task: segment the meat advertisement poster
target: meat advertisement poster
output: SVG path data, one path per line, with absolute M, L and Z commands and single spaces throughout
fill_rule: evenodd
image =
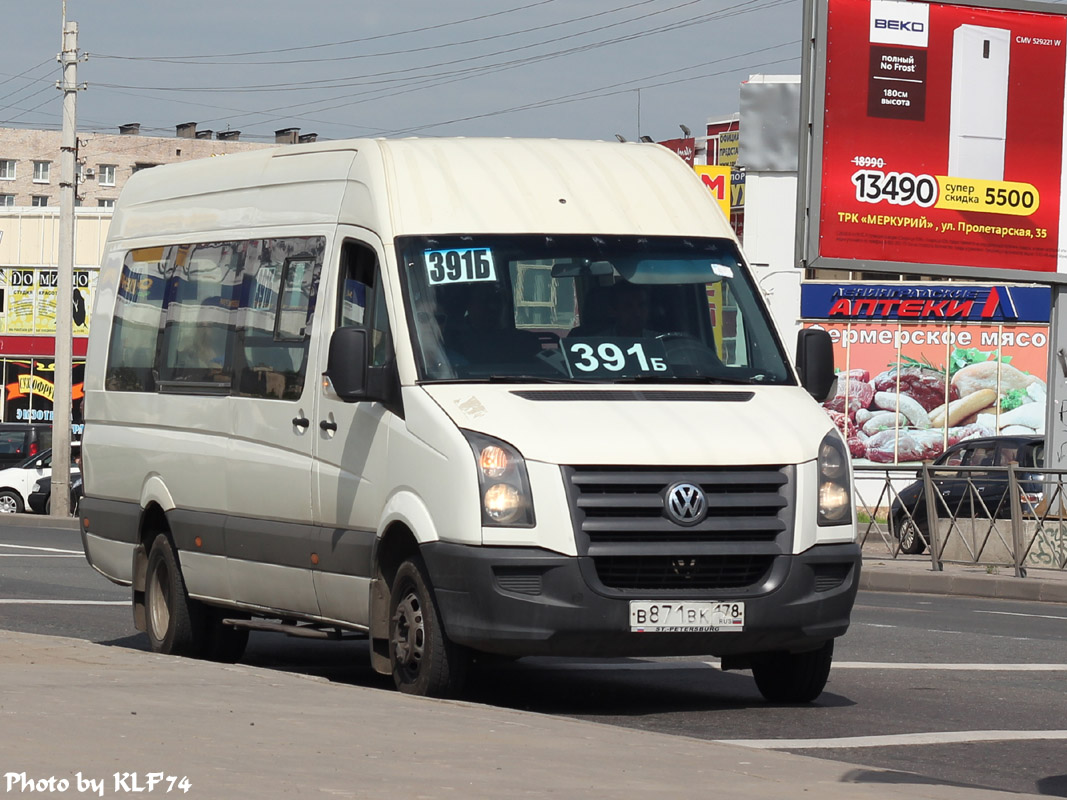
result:
M 916 274 L 960 274 L 960 268 L 1040 273 L 1055 281 L 1057 272 L 1067 273 L 1067 227 L 1062 206 L 1065 63 L 1067 59 L 1067 18 L 1057 14 L 902 0 L 822 0 L 826 5 L 825 31 L 819 31 L 826 58 L 808 68 L 816 72 L 814 163 L 807 171 L 818 187 L 808 187 L 809 225 L 804 262 L 818 268 L 861 259 L 868 268 L 905 272 L 911 264 Z
M 801 300 L 807 315 L 822 317 L 825 321 L 805 323 L 828 331 L 834 343 L 838 375 L 837 394 L 823 405 L 845 438 L 856 463 L 915 463 L 936 458 L 945 448 L 965 439 L 996 434 L 1042 434 L 1045 426 L 1048 325 L 1035 321 L 1048 316 L 1048 288 L 960 287 L 950 284 L 938 286 L 804 286 Z M 856 295 L 885 298 L 874 310 L 895 308 L 890 301 L 919 303 L 914 307 L 931 309 L 931 301 L 914 295 L 939 297 L 944 291 L 962 297 L 988 298 L 983 304 L 970 306 L 973 317 L 961 314 L 950 320 L 937 316 L 917 321 L 881 320 L 855 303 Z M 1004 296 L 1017 320 L 1006 324 L 992 312 L 988 297 Z M 854 301 L 847 311 L 841 304 L 842 298 Z

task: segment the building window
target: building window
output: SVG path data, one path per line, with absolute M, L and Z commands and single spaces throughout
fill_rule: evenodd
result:
M 16 164 L 15 160 L 5 159 L 0 161 L 0 179 L 5 180 L 14 180 L 16 177 Z
M 115 204 L 115 198 L 98 198 L 97 202 L 97 206 L 101 208 L 113 208 Z
M 0 194 L 0 207 L 13 207 L 15 204 L 15 195 L 11 194 Z
M 36 195 L 31 197 L 31 206 L 36 207 L 46 207 L 48 204 L 48 196 L 42 196 Z
M 99 184 L 103 186 L 114 186 L 116 182 L 116 165 L 104 164 L 99 165 Z
M 48 183 L 50 175 L 50 166 L 51 162 L 47 161 L 33 161 L 33 182 L 38 183 Z

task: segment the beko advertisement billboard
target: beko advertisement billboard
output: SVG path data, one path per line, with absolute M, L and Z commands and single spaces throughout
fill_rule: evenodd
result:
M 809 0 L 804 14 L 812 48 L 805 59 L 804 88 L 810 133 L 802 143 L 797 262 L 805 266 L 952 276 L 974 275 L 1067 283 L 1067 210 L 1061 200 L 1064 172 L 1064 100 L 1067 24 L 1061 7 L 1021 3 L 1009 8 L 896 0 Z

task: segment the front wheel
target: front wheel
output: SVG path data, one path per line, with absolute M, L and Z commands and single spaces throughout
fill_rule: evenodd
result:
M 168 537 L 164 534 L 158 534 L 152 543 L 148 558 L 145 591 L 146 628 L 152 651 L 160 653 L 193 657 L 202 656 L 206 643 L 205 619 L 202 606 L 189 598 L 176 553 Z
M 816 650 L 799 653 L 777 652 L 758 655 L 753 659 L 752 670 L 758 689 L 767 701 L 781 703 L 808 703 L 816 699 L 823 691 L 827 682 L 832 661 L 834 646 L 833 640 L 829 640 Z
M 24 509 L 24 504 L 21 496 L 17 491 L 6 489 L 0 492 L 0 513 L 21 513 Z
M 417 555 L 401 564 L 393 581 L 390 600 L 389 651 L 393 677 L 396 687 L 403 693 L 435 697 L 450 697 L 458 695 L 462 688 L 469 659 L 467 651 L 447 640 L 424 564 Z

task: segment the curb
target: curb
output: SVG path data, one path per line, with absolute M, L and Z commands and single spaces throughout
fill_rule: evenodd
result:
M 860 590 L 971 596 L 975 597 L 1060 603 L 1067 603 L 1067 581 L 1043 580 L 1039 578 L 1018 578 L 1011 576 L 960 575 L 947 572 L 907 572 L 873 567 L 865 564 L 861 570 L 859 585 Z

